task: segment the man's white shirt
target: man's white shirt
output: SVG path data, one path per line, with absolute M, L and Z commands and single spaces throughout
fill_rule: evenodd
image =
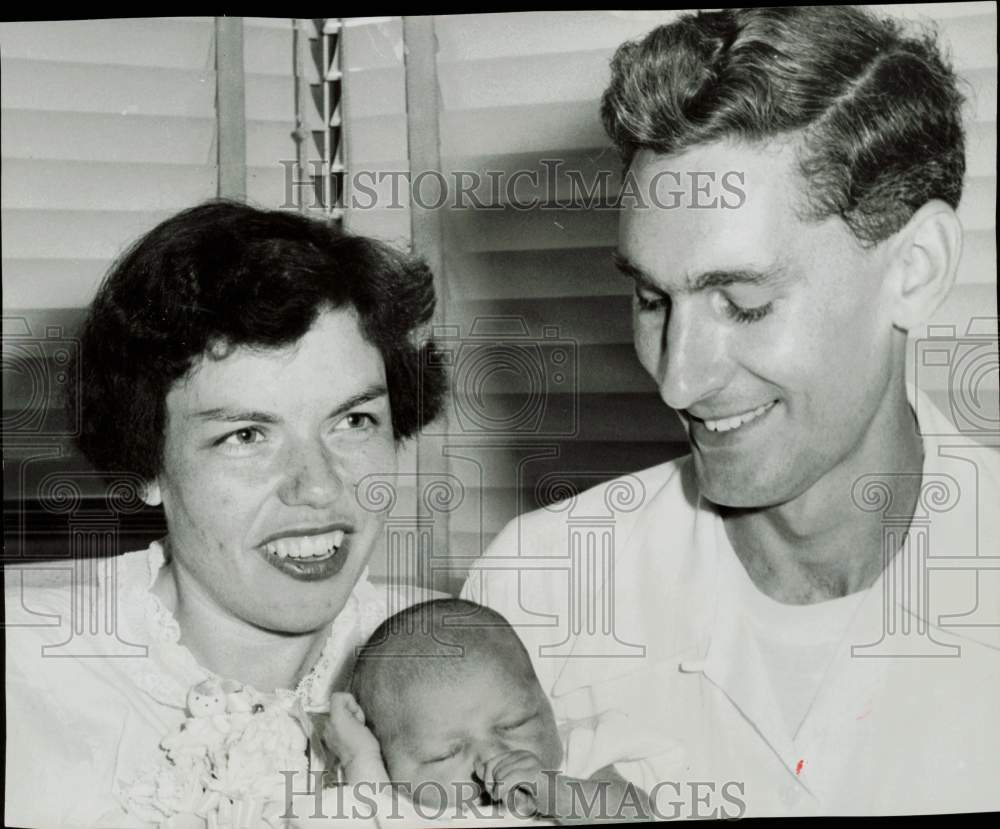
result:
M 562 727 L 621 721 L 621 738 L 594 741 L 588 768 L 614 763 L 622 774 L 655 795 L 659 818 L 795 814 L 873 814 L 971 811 L 1000 808 L 1000 550 L 996 504 L 1000 502 L 1000 454 L 959 434 L 923 395 L 917 407 L 925 453 L 920 501 L 914 516 L 891 502 L 883 474 L 858 480 L 851 495 L 858 509 L 881 512 L 886 550 L 906 540 L 872 588 L 816 605 L 783 605 L 758 592 L 735 555 L 718 512 L 698 492 L 689 457 L 616 479 L 569 500 L 512 520 L 471 572 L 462 595 L 503 612 L 523 638 Z

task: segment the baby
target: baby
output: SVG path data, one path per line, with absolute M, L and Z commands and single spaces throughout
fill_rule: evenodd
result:
M 440 812 L 449 807 L 495 804 L 521 818 L 534 816 L 562 820 L 628 819 L 648 815 L 646 795 L 608 767 L 583 780 L 562 774 L 563 748 L 550 704 L 537 679 L 529 657 L 518 636 L 502 616 L 489 609 L 460 599 L 442 599 L 415 605 L 391 617 L 377 629 L 359 654 L 349 693 L 334 693 L 323 742 L 338 759 L 347 783 L 396 784 L 417 804 Z

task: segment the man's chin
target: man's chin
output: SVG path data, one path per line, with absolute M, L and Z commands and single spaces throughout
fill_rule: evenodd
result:
M 755 509 L 775 506 L 787 500 L 786 494 L 776 481 L 772 481 L 760 470 L 747 470 L 747 474 L 739 474 L 740 471 L 732 468 L 720 469 L 715 466 L 702 463 L 695 453 L 695 470 L 700 494 L 709 501 L 717 506 L 737 509 Z

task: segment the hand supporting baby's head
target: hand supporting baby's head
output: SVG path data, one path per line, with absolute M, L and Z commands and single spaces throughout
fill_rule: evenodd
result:
M 472 791 L 491 792 L 497 771 L 528 757 L 545 770 L 558 771 L 562 760 L 562 750 L 550 704 L 538 682 L 526 650 L 506 620 L 494 611 L 455 598 L 418 604 L 390 618 L 377 629 L 358 656 L 351 688 L 369 728 L 377 739 L 391 781 L 407 783 L 415 799 L 429 806 L 468 800 Z

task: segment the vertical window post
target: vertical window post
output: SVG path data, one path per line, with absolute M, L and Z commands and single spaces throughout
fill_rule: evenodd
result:
M 402 18 L 404 51 L 408 149 L 412 182 L 425 171 L 441 172 L 436 35 L 433 15 L 421 16 L 406 16 Z M 443 228 L 443 210 L 428 208 L 415 198 L 415 188 L 411 187 L 410 204 L 412 243 L 414 251 L 424 259 L 433 272 L 437 303 L 433 322 L 435 326 L 443 324 L 447 315 L 448 295 L 444 273 Z M 417 440 L 416 468 L 426 487 L 438 476 L 448 476 L 450 463 L 440 442 L 423 436 Z M 425 587 L 434 587 L 433 561 L 420 561 L 423 556 L 447 556 L 450 545 L 450 524 L 448 511 L 443 511 L 437 518 L 432 550 L 417 550 Z
M 246 197 L 246 132 L 245 109 L 245 77 L 243 57 L 243 18 L 216 17 L 215 22 L 217 143 L 218 180 L 217 196 L 243 201 Z

